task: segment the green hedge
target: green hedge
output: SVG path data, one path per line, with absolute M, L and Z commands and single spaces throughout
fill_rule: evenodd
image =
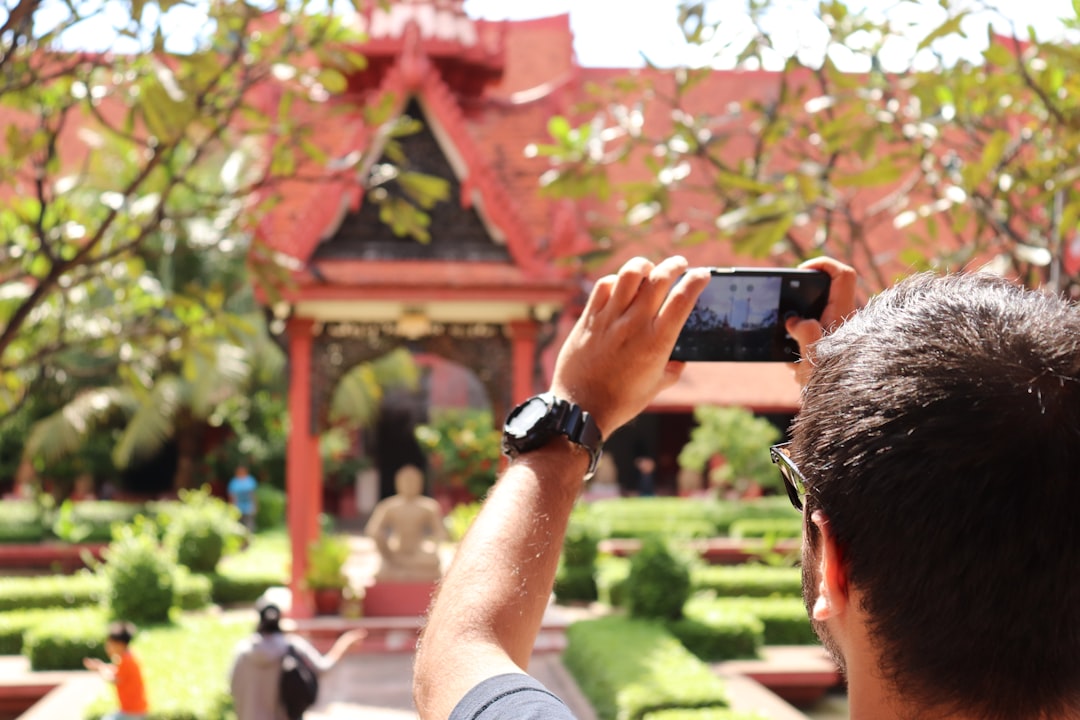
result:
M 600 602 L 619 607 L 625 607 L 626 599 L 626 589 L 630 571 L 630 558 L 603 556 L 598 559 L 596 566 L 596 580 L 598 592 L 598 598 Z
M 36 503 L 26 500 L 8 500 L 0 503 L 0 543 L 10 544 L 21 543 L 36 543 L 46 538 L 48 529 L 41 514 L 41 510 Z
M 220 563 L 216 572 L 208 576 L 212 583 L 212 596 L 215 603 L 226 605 L 255 602 L 268 588 L 288 584 L 291 552 L 289 535 L 283 531 L 258 534 L 252 537 L 250 546 L 243 552 L 225 557 Z
M 104 647 L 107 626 L 102 613 L 68 613 L 35 623 L 24 632 L 22 653 L 30 659 L 31 669 L 35 671 L 58 670 L 78 670 L 83 668 L 83 658 L 91 657 L 108 660 Z
M 715 566 L 695 565 L 691 567 L 691 585 L 695 593 L 710 591 L 719 597 L 792 598 L 801 598 L 801 570 L 797 568 L 750 565 Z M 626 606 L 626 586 L 630 572 L 631 562 L 629 558 L 603 557 L 597 561 L 597 587 L 600 601 L 615 606 Z
M 712 516 L 719 535 L 729 535 L 733 523 L 743 520 L 762 519 L 801 519 L 797 512 L 793 509 L 787 496 L 782 494 L 743 501 L 732 500 L 728 501 L 716 501 L 716 507 Z
M 690 500 L 679 498 L 651 498 L 622 498 L 603 500 L 576 506 L 571 519 L 572 525 L 587 527 L 597 538 L 641 538 L 653 535 L 660 535 L 666 538 L 684 538 L 707 537 L 718 534 L 716 521 L 717 503 L 713 501 Z
M 769 720 L 766 716 L 755 713 L 721 709 L 709 708 L 705 709 L 679 709 L 661 710 L 647 713 L 643 716 L 643 720 Z
M 174 587 L 174 606 L 182 610 L 196 610 L 205 608 L 212 603 L 212 592 L 213 584 L 211 578 L 204 575 L 190 574 L 182 570 L 175 576 Z
M 571 519 L 572 525 L 585 526 L 600 538 L 642 538 L 652 535 L 660 535 L 668 539 L 715 537 L 728 535 L 733 524 L 743 520 L 776 519 L 799 522 L 800 518 L 793 510 L 786 496 L 772 496 L 748 501 L 736 501 L 693 498 L 616 498 L 577 505 Z
M 78 543 L 108 543 L 112 538 L 112 528 L 114 524 L 131 522 L 139 513 L 144 512 L 144 506 L 140 503 L 132 503 L 109 501 L 88 501 L 72 502 L 68 501 L 61 505 L 52 526 L 53 534 L 62 540 Z
M 74 608 L 99 605 L 107 584 L 103 578 L 88 572 L 78 574 L 7 578 L 0 584 L 0 612 L 19 610 L 54 608 Z M 215 584 L 210 577 L 179 572 L 174 585 L 176 606 L 188 610 L 204 608 L 212 602 Z M 253 579 L 242 581 L 251 584 L 258 582 L 264 585 L 270 579 L 265 577 L 257 581 Z
M 58 575 L 5 578 L 0 585 L 0 611 L 46 608 L 80 607 L 98 604 L 106 587 L 103 579 L 86 571 L 72 575 Z
M 214 602 L 221 605 L 228 605 L 252 603 L 259 599 L 269 588 L 288 584 L 289 578 L 280 572 L 266 571 L 261 573 L 249 571 L 239 573 L 231 571 L 222 571 L 208 576 L 212 586 L 211 593 Z
M 668 628 L 683 644 L 692 653 L 703 660 L 710 662 L 741 658 L 756 658 L 764 641 L 764 624 L 747 608 L 716 606 L 692 614 L 687 612 L 686 617 L 669 623 Z
M 683 608 L 686 617 L 698 619 L 715 612 L 741 612 L 750 613 L 763 623 L 763 642 L 767 645 L 818 645 L 819 641 L 810 623 L 802 598 L 717 598 L 705 594 L 692 597 Z
M 0 613 L 0 655 L 17 655 L 23 652 L 25 634 L 32 628 L 45 624 L 63 624 L 69 622 L 84 622 L 85 618 L 92 618 L 104 627 L 106 613 L 98 607 L 74 609 L 36 609 L 4 612 Z
M 735 565 L 731 566 L 702 566 L 693 568 L 691 576 L 692 584 L 695 591 L 712 590 L 717 596 L 775 597 L 801 597 L 802 582 L 800 569 L 796 568 L 755 565 Z
M 111 538 L 111 528 L 114 523 L 130 522 L 136 515 L 146 510 L 143 504 L 106 501 L 65 502 L 56 508 L 46 509 L 29 500 L 0 502 L 0 543 L 17 544 L 35 543 L 54 538 L 73 543 L 107 543 Z
M 232 707 L 228 689 L 229 669 L 237 642 L 252 632 L 253 624 L 250 618 L 234 621 L 208 616 L 184 616 L 176 624 L 142 628 L 131 646 L 141 663 L 149 701 L 151 706 L 148 720 L 226 720 Z M 85 720 L 99 720 L 106 714 L 116 710 L 115 693 L 112 688 L 108 688 L 90 705 Z
M 572 624 L 567 631 L 567 644 L 563 661 L 594 708 L 600 720 L 639 720 L 654 711 L 675 708 L 727 708 L 726 686 L 707 666 L 695 657 L 660 623 L 610 616 Z
M 801 537 L 803 520 L 801 516 L 786 518 L 744 518 L 736 520 L 731 524 L 729 531 L 730 536 L 734 538 L 747 538 L 792 539 Z

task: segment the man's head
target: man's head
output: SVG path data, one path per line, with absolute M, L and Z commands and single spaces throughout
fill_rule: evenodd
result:
M 129 622 L 121 621 L 117 621 L 112 623 L 108 626 L 106 640 L 106 652 L 110 657 L 114 657 L 123 654 L 127 649 L 136 634 L 136 629 L 135 625 Z
M 256 603 L 256 608 L 259 617 L 256 631 L 261 634 L 266 635 L 280 633 L 281 629 L 282 612 L 279 606 L 273 602 L 263 598 Z
M 935 277 L 919 275 L 882 294 L 815 348 L 816 360 L 793 431 L 791 454 L 807 481 L 806 516 L 824 521 L 845 584 L 857 598 L 878 665 L 894 692 L 926 709 L 965 711 L 986 718 L 1052 717 L 1080 707 L 1080 523 L 1076 509 L 1080 488 L 1080 310 L 1050 296 L 1027 291 L 988 275 Z M 811 595 L 815 590 L 821 528 L 808 521 L 806 572 Z M 867 659 L 848 656 L 848 665 Z

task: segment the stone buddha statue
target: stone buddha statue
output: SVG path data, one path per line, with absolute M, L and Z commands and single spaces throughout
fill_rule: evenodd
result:
M 381 557 L 381 565 L 375 577 L 376 581 L 405 582 L 437 581 L 442 575 L 438 550 L 439 542 L 447 538 L 439 504 L 433 499 L 422 495 L 424 479 L 420 470 L 412 465 L 401 468 L 395 475 L 396 494 L 380 501 L 375 507 L 365 529 L 365 533 L 374 540 Z

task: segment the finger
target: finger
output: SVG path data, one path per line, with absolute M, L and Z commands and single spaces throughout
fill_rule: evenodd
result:
M 687 269 L 688 263 L 683 256 L 673 256 L 666 259 L 654 267 L 642 284 L 639 292 L 633 303 L 634 307 L 638 307 L 650 317 L 657 315 L 674 284 Z
M 641 257 L 634 257 L 626 262 L 619 270 L 612 292 L 605 309 L 609 313 L 621 315 L 633 301 L 639 290 L 643 281 L 648 277 L 654 266 L 650 261 Z
M 785 328 L 790 336 L 797 341 L 800 347 L 800 355 L 805 359 L 808 355 L 808 350 L 811 345 L 821 339 L 824 333 L 823 326 L 817 320 L 792 317 L 785 322 Z
M 583 316 L 592 316 L 602 311 L 609 301 L 617 279 L 615 275 L 608 275 L 599 279 L 594 285 L 583 312 Z
M 853 268 L 832 258 L 824 257 L 818 257 L 802 263 L 799 267 L 805 269 L 811 269 L 825 271 L 831 278 L 829 298 L 821 318 L 822 325 L 831 331 L 855 311 L 855 297 L 857 286 L 857 274 Z
M 658 332 L 658 341 L 673 346 L 679 333 L 689 317 L 700 294 L 709 283 L 711 276 L 707 268 L 694 268 L 687 271 L 666 296 L 654 322 L 654 326 Z

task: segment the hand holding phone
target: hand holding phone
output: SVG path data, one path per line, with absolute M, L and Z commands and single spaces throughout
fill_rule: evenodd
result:
M 701 294 L 678 338 L 671 356 L 672 360 L 723 362 L 735 361 L 756 362 L 793 362 L 799 358 L 799 343 L 786 332 L 785 321 L 790 317 L 820 319 L 829 299 L 830 275 L 820 270 L 776 268 L 712 268 L 710 283 Z

